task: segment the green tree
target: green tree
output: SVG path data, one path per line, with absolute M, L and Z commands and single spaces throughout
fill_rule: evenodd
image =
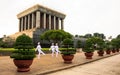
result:
M 98 37 L 92 37 L 88 39 L 87 38 L 86 44 L 87 42 L 86 47 L 90 47 L 96 49 L 97 48 L 101 49 L 99 48 L 103 49 L 104 45 L 104 40 Z
M 113 48 L 118 48 L 116 49 L 120 48 L 120 38 L 116 38 L 111 40 L 111 45 L 112 43 Z
M 104 34 L 100 34 L 100 38 L 105 39 L 106 39 L 106 36 Z
M 0 45 L 1 47 L 5 47 L 8 48 L 9 46 L 9 48 L 14 46 L 15 41 L 16 40 L 10 37 L 6 37 L 6 36 L 2 38 L 0 38 Z
M 3 47 L 3 43 L 4 44 L 2 40 L 2 38 L 0 38 L 0 47 Z
M 99 33 L 93 33 L 94 38 L 95 37 L 99 37 Z
M 47 31 L 42 34 L 41 33 L 40 39 L 45 40 L 47 40 L 51 42 L 51 41 L 54 42 L 60 42 L 67 38 L 72 38 L 73 36 L 69 33 L 62 30 L 49 30 Z
M 116 36 L 118 37 L 116 38 L 120 38 L 120 34 Z
M 102 39 L 105 39 L 106 38 L 104 34 L 103 33 L 99 34 L 101 33 L 94 33 L 93 35 L 94 37 L 98 37 Z
M 91 38 L 92 36 L 92 34 L 85 34 L 84 38 Z

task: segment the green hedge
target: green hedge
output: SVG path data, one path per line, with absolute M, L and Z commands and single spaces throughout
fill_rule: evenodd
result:
M 17 49 L 11 48 L 0 48 L 0 52 L 2 53 L 2 52 L 6 53 L 4 52 L 10 52 L 11 53 Z M 49 53 L 49 48 L 42 48 L 42 51 Z M 67 48 L 61 48 L 58 50 L 62 51 L 63 50 Z M 31 50 L 35 50 L 35 48 L 34 48 Z M 69 47 L 69 49 L 70 49 L 70 48 Z M 72 49 L 72 48 L 71 47 L 71 49 Z
M 0 48 L 0 52 L 12 52 L 16 49 L 13 48 Z
M 17 49 L 11 48 L 0 48 L 0 52 L 6 52 L 4 51 L 10 52 L 15 50 Z M 50 49 L 48 48 L 42 48 L 43 52 L 45 50 L 46 51 Z M 31 49 L 34 50 L 35 50 L 35 48 Z

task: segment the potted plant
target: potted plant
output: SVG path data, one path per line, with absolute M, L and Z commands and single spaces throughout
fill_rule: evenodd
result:
M 111 54 L 111 50 L 112 46 L 110 41 L 106 40 L 105 43 L 105 48 L 106 54 Z
M 32 40 L 30 37 L 24 34 L 23 34 L 19 36 L 18 36 L 15 43 L 15 48 L 16 50 L 9 56 L 14 59 L 13 60 L 14 63 L 17 67 L 17 71 L 20 72 L 26 72 L 30 70 L 30 66 L 32 63 L 35 56 L 35 50 L 32 50 L 33 47 Z
M 104 48 L 105 44 L 104 45 L 104 40 L 100 38 L 96 38 L 96 40 L 95 49 L 96 49 L 99 56 L 103 56 L 104 52 Z
M 73 47 L 73 43 L 72 39 L 66 38 L 68 39 L 64 39 L 62 43 L 63 47 L 61 51 L 62 57 L 64 61 L 64 63 L 72 63 L 73 57 L 74 59 L 74 53 L 75 55 L 76 51 Z
M 111 53 L 116 53 L 116 49 L 113 47 L 111 51 L 113 52 Z
M 117 39 L 116 50 L 118 53 L 120 50 L 119 51 L 120 46 L 120 38 L 115 38 Z
M 94 53 L 94 49 L 93 38 L 88 38 L 86 41 L 85 46 L 83 48 L 83 52 L 85 52 L 84 55 L 85 53 L 86 59 L 92 59 L 92 57 Z
M 111 54 L 111 49 L 110 48 L 106 48 L 106 54 Z
M 112 39 L 111 42 L 111 43 L 113 47 L 112 51 L 113 53 L 118 52 L 119 52 L 120 43 L 120 39 L 118 38 L 114 38 L 116 39 Z

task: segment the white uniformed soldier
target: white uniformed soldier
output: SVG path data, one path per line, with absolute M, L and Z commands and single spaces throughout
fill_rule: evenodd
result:
M 40 45 L 40 43 L 39 41 L 35 51 L 38 51 L 38 60 L 40 57 L 41 52 L 44 56 L 46 54 L 40 49 L 42 49 Z
M 58 56 L 58 53 L 60 53 L 58 43 L 55 44 L 55 45 L 56 57 Z
M 49 50 L 53 51 L 52 52 L 52 56 L 53 58 L 55 51 L 55 47 L 53 42 L 52 45 L 51 45 Z

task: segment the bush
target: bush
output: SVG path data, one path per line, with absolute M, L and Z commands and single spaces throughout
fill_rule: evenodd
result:
M 20 36 L 16 39 L 15 45 L 15 49 L 18 49 L 16 50 L 15 50 L 11 56 L 9 57 L 16 59 L 16 60 L 20 60 L 33 59 L 35 56 L 35 51 L 31 49 L 33 48 L 32 39 L 28 36 L 24 34 Z
M 94 38 L 88 38 L 86 41 L 85 45 L 83 49 L 84 52 L 94 52 Z
M 66 48 L 73 47 L 73 40 L 68 38 L 66 39 L 64 39 L 62 43 L 63 47 Z
M 91 48 L 92 49 L 88 48 L 84 48 L 83 51 L 89 53 L 89 52 L 93 52 L 95 51 Z
M 16 39 L 15 45 L 15 49 L 32 49 L 33 47 L 32 39 L 28 36 L 24 34 L 20 36 Z
M 33 50 L 15 50 L 11 56 L 9 57 L 16 59 L 16 60 L 20 60 L 33 59 L 35 56 L 35 51 Z
M 61 50 L 61 54 L 67 55 L 71 55 L 76 53 L 76 51 L 73 47 L 73 43 L 72 39 L 66 38 L 68 39 L 64 39 L 62 43 L 64 48 Z
M 76 50 L 73 48 L 66 48 L 68 49 L 64 48 L 66 49 L 61 50 L 61 54 L 67 55 L 71 55 L 76 53 Z

